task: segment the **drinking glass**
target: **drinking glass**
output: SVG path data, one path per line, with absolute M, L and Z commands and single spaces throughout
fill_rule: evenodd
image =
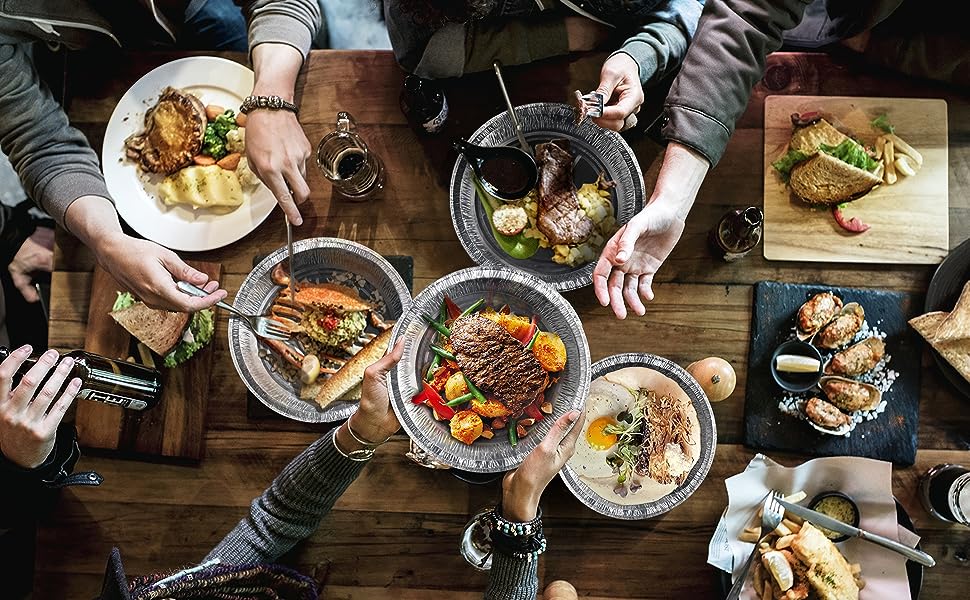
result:
M 337 114 L 336 129 L 325 136 L 318 145 L 316 156 L 317 164 L 323 174 L 341 194 L 351 200 L 360 201 L 369 199 L 382 190 L 385 182 L 385 171 L 383 163 L 377 155 L 371 151 L 357 132 L 356 122 L 348 112 L 342 111 Z
M 484 508 L 473 516 L 463 529 L 460 541 L 460 552 L 467 562 L 476 569 L 482 571 L 487 571 L 491 569 L 492 557 L 492 549 L 490 536 L 491 526 L 488 516 L 490 509 Z
M 920 483 L 920 497 L 924 506 L 929 513 L 938 519 L 949 522 L 970 526 L 970 469 L 961 465 L 947 464 L 941 464 L 932 468 L 925 474 Z

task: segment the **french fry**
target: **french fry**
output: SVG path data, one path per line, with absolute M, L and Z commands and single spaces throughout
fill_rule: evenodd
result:
M 784 497 L 784 501 L 791 503 L 796 504 L 804 500 L 807 496 L 806 492 L 799 490 L 801 491 L 796 492 Z
M 786 516 L 782 522 L 792 533 L 797 533 L 801 528 L 801 523 L 797 523 L 792 520 Z
M 779 538 L 787 536 L 792 535 L 792 532 L 783 522 L 777 526 L 774 531 L 778 536 Z
M 922 155 L 903 140 L 895 134 L 889 134 L 885 137 L 893 143 L 898 150 L 902 153 L 909 156 L 911 158 L 921 167 L 923 163 L 923 159 Z
M 748 543 L 757 543 L 760 538 L 760 529 L 757 533 L 746 531 L 741 533 L 738 537 L 740 541 Z
M 915 161 L 905 154 L 897 154 L 894 163 L 896 170 L 906 176 L 910 177 L 915 176 L 920 167 L 915 162 Z
M 789 547 L 796 536 L 793 534 L 789 534 L 791 535 L 784 536 L 778 539 L 775 545 L 775 549 L 778 550 L 784 549 Z
M 876 138 L 874 145 L 874 154 L 873 158 L 878 161 L 881 160 L 883 153 L 883 146 L 885 142 L 885 136 L 881 135 Z
M 880 160 L 876 168 L 873 173 L 877 178 L 883 179 L 885 167 L 884 163 Z
M 895 158 L 894 153 L 894 145 L 892 140 L 889 140 L 885 145 L 883 158 L 885 166 L 885 172 L 884 174 L 886 183 L 890 185 L 894 184 L 897 180 L 897 176 L 894 163 Z

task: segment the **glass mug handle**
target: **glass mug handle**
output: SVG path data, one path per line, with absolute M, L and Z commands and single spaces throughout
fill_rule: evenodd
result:
M 352 116 L 347 111 L 341 111 L 337 113 L 336 130 L 340 132 L 354 132 L 356 129 L 356 123 Z

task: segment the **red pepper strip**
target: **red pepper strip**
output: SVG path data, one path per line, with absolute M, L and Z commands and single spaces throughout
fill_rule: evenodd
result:
M 437 391 L 426 382 L 422 382 L 423 387 L 422 391 L 412 398 L 412 403 L 419 404 L 426 402 L 432 407 L 437 415 L 442 419 L 449 420 L 454 416 L 455 412 L 451 407 L 447 406 Z
M 444 300 L 447 312 L 447 320 L 452 321 L 457 318 L 458 318 L 462 311 L 460 308 L 449 296 L 445 295 Z
M 527 330 L 526 329 L 525 335 L 516 338 L 524 345 L 529 343 L 532 339 L 537 329 L 537 316 L 534 315 Z
M 844 217 L 841 210 L 837 205 L 833 209 L 833 216 L 840 227 L 847 231 L 854 233 L 861 233 L 870 229 L 870 225 L 864 223 L 856 217 L 853 217 L 847 220 Z
M 535 403 L 525 406 L 524 412 L 528 417 L 538 421 L 543 419 L 545 415 L 538 409 Z

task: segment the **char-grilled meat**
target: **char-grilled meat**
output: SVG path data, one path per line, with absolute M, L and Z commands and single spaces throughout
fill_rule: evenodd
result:
M 567 140 L 555 140 L 536 146 L 536 156 L 539 168 L 537 227 L 549 240 L 552 244 L 578 244 L 584 241 L 591 235 L 594 225 L 592 221 L 580 206 L 574 182 L 573 162 L 574 158 L 569 151 L 569 144 Z
M 207 121 L 204 107 L 199 99 L 193 95 L 177 88 L 167 87 L 163 91 L 158 101 L 145 115 L 145 130 L 126 139 L 125 144 L 128 157 L 138 161 L 145 171 L 156 173 L 170 174 L 192 163 L 192 158 L 201 151 Z
M 450 341 L 460 369 L 481 390 L 502 403 L 515 415 L 535 400 L 545 389 L 548 383 L 548 375 L 530 350 L 526 349 L 521 342 L 513 337 L 502 327 L 493 321 L 479 315 L 470 315 L 456 320 L 451 327 Z

